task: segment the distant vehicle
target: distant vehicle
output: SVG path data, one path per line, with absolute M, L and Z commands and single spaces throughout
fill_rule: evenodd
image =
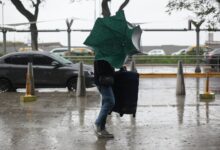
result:
M 56 54 L 60 55 L 61 56 L 89 56 L 94 54 L 93 51 L 87 48 L 80 48 L 82 47 L 76 48 L 71 48 L 69 52 L 68 48 L 64 47 L 66 48 L 56 48 L 51 50 L 50 52 Z
M 204 55 L 205 59 L 205 62 L 211 66 L 213 68 L 220 67 L 220 48 L 216 48 L 218 49 L 213 49 L 215 50 L 211 51 Z
M 65 56 L 90 56 L 94 55 L 94 53 L 91 49 L 85 48 L 71 48 L 71 50 L 67 52 L 65 52 Z
M 50 53 L 52 53 L 62 56 L 64 56 L 66 51 L 67 52 L 68 52 L 68 48 L 55 48 L 51 50 Z
M 196 53 L 197 47 L 195 46 L 191 46 L 187 48 L 185 54 L 188 55 L 196 55 Z M 214 50 L 207 46 L 200 46 L 199 51 L 199 55 L 204 55 L 202 54 L 207 53 L 212 50 Z
M 22 47 L 17 50 L 20 52 L 25 52 L 32 51 L 36 51 L 31 49 L 33 48 L 31 47 Z M 37 51 L 41 51 L 41 52 L 45 50 L 39 48 Z
M 177 55 L 184 55 L 186 53 L 186 49 L 180 49 L 180 50 L 171 54 L 172 56 Z
M 155 56 L 166 55 L 163 49 L 154 49 L 150 51 L 149 50 L 148 55 L 153 56 Z
M 10 91 L 14 91 L 18 88 L 24 88 L 26 83 L 26 79 L 27 67 L 28 62 L 32 62 L 33 66 L 35 85 L 36 88 L 59 88 L 67 87 L 70 92 L 76 89 L 78 72 L 79 68 L 79 64 L 75 64 L 68 60 L 62 57 L 52 53 L 44 52 L 33 51 L 31 52 L 20 52 L 10 53 L 1 57 L 0 58 L 0 92 Z M 94 78 L 93 67 L 88 65 L 83 65 L 84 72 L 85 78 L 85 83 L 87 88 L 94 87 Z

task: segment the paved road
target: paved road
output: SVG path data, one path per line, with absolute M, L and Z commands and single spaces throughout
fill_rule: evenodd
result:
M 10 93 L 0 93 L 0 149 L 5 150 L 123 150 L 202 150 L 220 150 L 220 88 L 219 79 L 215 78 L 210 79 L 210 89 L 216 93 L 216 97 L 214 101 L 208 102 L 203 102 L 198 98 L 198 94 L 204 91 L 205 79 L 198 79 L 188 78 L 185 80 L 186 90 L 186 96 L 175 96 L 176 82 L 176 78 L 164 78 L 162 79 L 140 79 L 139 94 L 137 113 L 135 119 L 130 115 L 125 115 L 121 117 L 116 113 L 112 113 L 108 119 L 108 129 L 114 133 L 115 138 L 111 140 L 103 140 L 97 139 L 93 131 L 92 125 L 99 111 L 100 101 L 100 96 L 95 87 L 87 90 L 87 96 L 83 98 L 77 98 L 74 93 L 69 93 L 64 90 L 55 91 L 41 90 L 35 94 L 38 96 L 37 101 L 29 103 L 24 103 L 19 100 L 20 95 L 25 94 L 20 92 Z

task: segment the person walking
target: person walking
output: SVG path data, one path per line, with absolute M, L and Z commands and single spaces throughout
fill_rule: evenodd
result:
M 94 63 L 94 69 L 95 83 L 102 97 L 101 108 L 98 116 L 94 124 L 95 132 L 98 138 L 114 138 L 114 136 L 113 134 L 108 132 L 106 128 L 106 122 L 108 114 L 109 114 L 114 106 L 115 102 L 115 99 L 113 91 L 112 86 L 114 83 L 114 76 L 115 70 L 114 68 L 108 61 L 104 60 L 95 60 Z M 110 17 L 111 15 L 110 10 L 108 4 L 111 0 L 103 0 L 102 3 L 102 14 L 104 18 L 106 17 Z M 122 10 L 127 4 L 128 4 L 129 0 L 125 0 L 123 4 L 120 7 L 118 11 Z

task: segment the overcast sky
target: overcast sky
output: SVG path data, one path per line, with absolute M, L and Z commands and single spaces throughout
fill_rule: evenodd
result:
M 38 23 L 38 29 L 66 29 L 66 24 L 65 22 L 66 18 L 70 18 L 75 17 L 80 19 L 75 19 L 71 29 L 81 28 L 84 29 L 91 29 L 93 25 L 95 17 L 99 17 L 101 12 L 100 7 L 100 0 L 81 0 L 81 2 L 76 1 L 75 3 L 70 3 L 70 0 L 49 0 L 45 0 L 47 1 L 41 5 L 38 21 L 47 21 L 49 22 Z M 165 7 L 169 0 L 130 0 L 130 2 L 125 9 L 125 14 L 128 21 L 132 23 L 145 23 L 140 25 L 142 29 L 162 29 L 160 28 L 169 29 L 182 29 L 188 27 L 188 21 L 190 14 L 183 12 L 177 12 L 173 15 L 169 16 L 165 11 L 166 9 Z M 143 32 L 142 37 L 142 45 L 163 45 L 167 44 L 184 45 L 196 45 L 196 36 L 195 32 L 190 31 L 188 32 Z M 4 23 L 9 24 L 27 22 L 26 18 L 23 17 L 15 8 L 11 3 L 10 0 L 1 0 L 5 3 L 4 8 Z M 39 33 L 39 42 L 60 42 L 64 45 L 67 45 L 67 34 L 64 32 L 58 33 Z M 28 42 L 31 36 L 27 33 L 7 33 L 7 39 L 13 41 L 21 41 Z M 71 38 L 72 45 L 81 45 L 89 33 L 76 32 L 72 32 L 72 40 Z M 111 11 L 113 15 L 116 12 L 123 0 L 112 0 L 111 5 Z M 208 32 L 201 32 L 201 45 L 207 40 L 207 36 Z M 214 35 L 214 39 L 220 41 L 220 33 L 216 32 Z M 28 25 L 24 26 L 17 26 L 16 29 L 28 29 Z M 0 22 L 2 23 L 2 10 Z M 2 41 L 2 36 L 0 36 L 0 41 Z M 202 28 L 206 28 L 203 25 Z

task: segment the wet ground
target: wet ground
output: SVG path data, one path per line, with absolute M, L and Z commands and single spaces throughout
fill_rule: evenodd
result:
M 21 92 L 5 93 L 0 93 L 0 149 L 3 150 L 169 150 L 220 150 L 220 78 L 210 78 L 210 90 L 216 93 L 216 98 L 211 101 L 200 101 L 198 95 L 204 91 L 205 79 L 185 78 L 186 96 L 176 96 L 176 78 L 164 78 L 160 79 L 156 78 L 150 79 L 140 79 L 137 114 L 135 118 L 130 115 L 125 115 L 121 117 L 116 113 L 112 113 L 108 118 L 107 126 L 109 130 L 114 133 L 115 138 L 110 140 L 99 139 L 95 136 L 92 125 L 99 111 L 100 103 L 100 96 L 96 88 L 87 89 L 87 96 L 83 98 L 76 97 L 74 93 L 68 93 L 66 89 L 52 90 L 41 89 L 36 93 L 37 101 L 28 103 L 24 103 L 19 100 L 21 95 L 25 94 Z

